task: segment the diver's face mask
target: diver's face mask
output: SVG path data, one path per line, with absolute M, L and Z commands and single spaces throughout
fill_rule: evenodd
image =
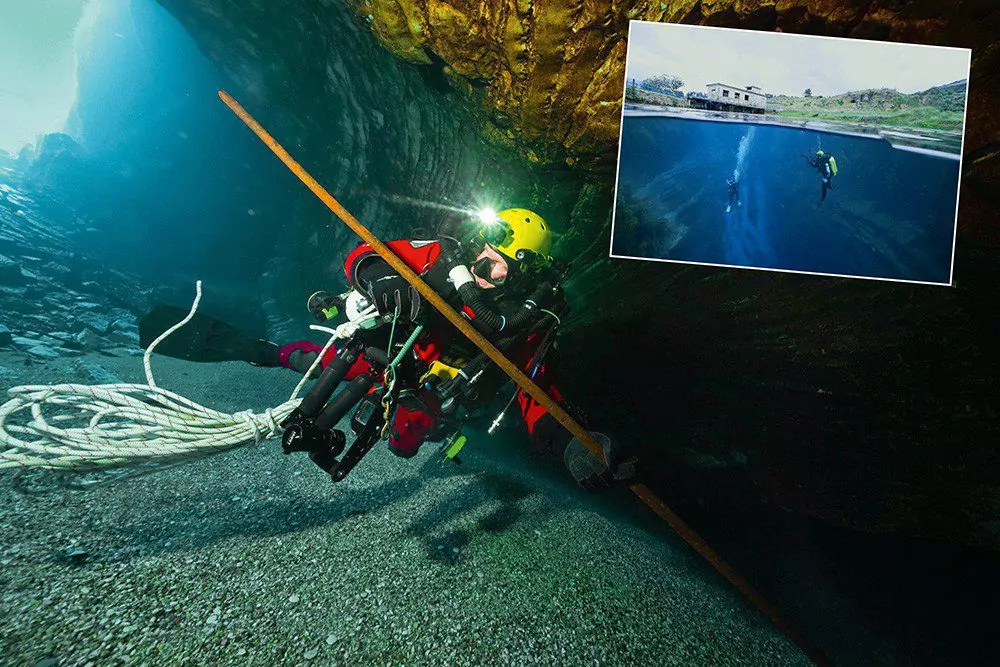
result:
M 510 283 L 515 276 L 507 257 L 498 252 L 493 246 L 486 244 L 483 249 L 472 263 L 472 272 L 479 287 L 483 289 L 489 289 L 503 286 Z

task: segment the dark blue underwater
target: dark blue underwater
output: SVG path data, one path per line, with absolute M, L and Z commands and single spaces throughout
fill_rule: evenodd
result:
M 615 255 L 893 279 L 950 283 L 959 160 L 895 149 L 886 141 L 783 127 L 670 118 L 626 117 L 623 122 L 613 249 Z M 839 168 L 833 186 L 821 204 L 821 178 L 803 157 L 820 149 L 834 156 Z M 741 204 L 727 213 L 727 180 L 735 173 L 739 174 Z

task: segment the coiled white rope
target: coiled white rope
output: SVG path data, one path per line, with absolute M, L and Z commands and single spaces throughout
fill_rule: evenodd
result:
M 242 446 L 258 443 L 278 433 L 282 422 L 300 402 L 297 396 L 337 337 L 332 336 L 285 403 L 256 415 L 250 410 L 229 414 L 210 409 L 155 385 L 149 359 L 156 346 L 193 317 L 201 300 L 201 280 L 196 282 L 196 297 L 188 315 L 157 338 L 147 349 L 143 361 L 148 384 L 107 384 L 94 386 L 75 384 L 19 386 L 8 390 L 11 399 L 0 407 L 0 469 L 18 468 L 81 472 L 134 467 L 149 463 L 167 465 L 201 458 Z

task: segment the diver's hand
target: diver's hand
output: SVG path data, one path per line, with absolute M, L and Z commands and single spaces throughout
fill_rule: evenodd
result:
M 547 281 L 542 281 L 531 295 L 536 304 L 539 309 L 550 311 L 558 314 L 563 311 L 566 304 L 566 301 L 560 284 Z
M 422 301 L 418 291 L 398 274 L 391 273 L 372 279 L 366 286 L 366 290 L 369 300 L 374 303 L 380 315 L 392 315 L 417 321 L 422 313 Z

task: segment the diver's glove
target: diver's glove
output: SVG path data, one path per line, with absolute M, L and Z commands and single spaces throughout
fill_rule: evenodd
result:
M 602 446 L 604 451 L 604 461 L 598 458 L 579 440 L 574 438 L 566 448 L 564 455 L 564 463 L 576 482 L 585 490 L 592 493 L 604 490 L 614 486 L 629 483 L 635 476 L 638 459 L 634 456 L 626 457 L 617 442 L 601 432 L 590 432 Z
M 363 271 L 363 275 L 359 275 L 359 281 L 363 287 L 364 294 L 376 307 L 380 315 L 393 315 L 398 312 L 400 318 L 408 318 L 412 321 L 417 321 L 422 313 L 422 301 L 418 291 L 402 277 L 386 264 L 380 263 Z

